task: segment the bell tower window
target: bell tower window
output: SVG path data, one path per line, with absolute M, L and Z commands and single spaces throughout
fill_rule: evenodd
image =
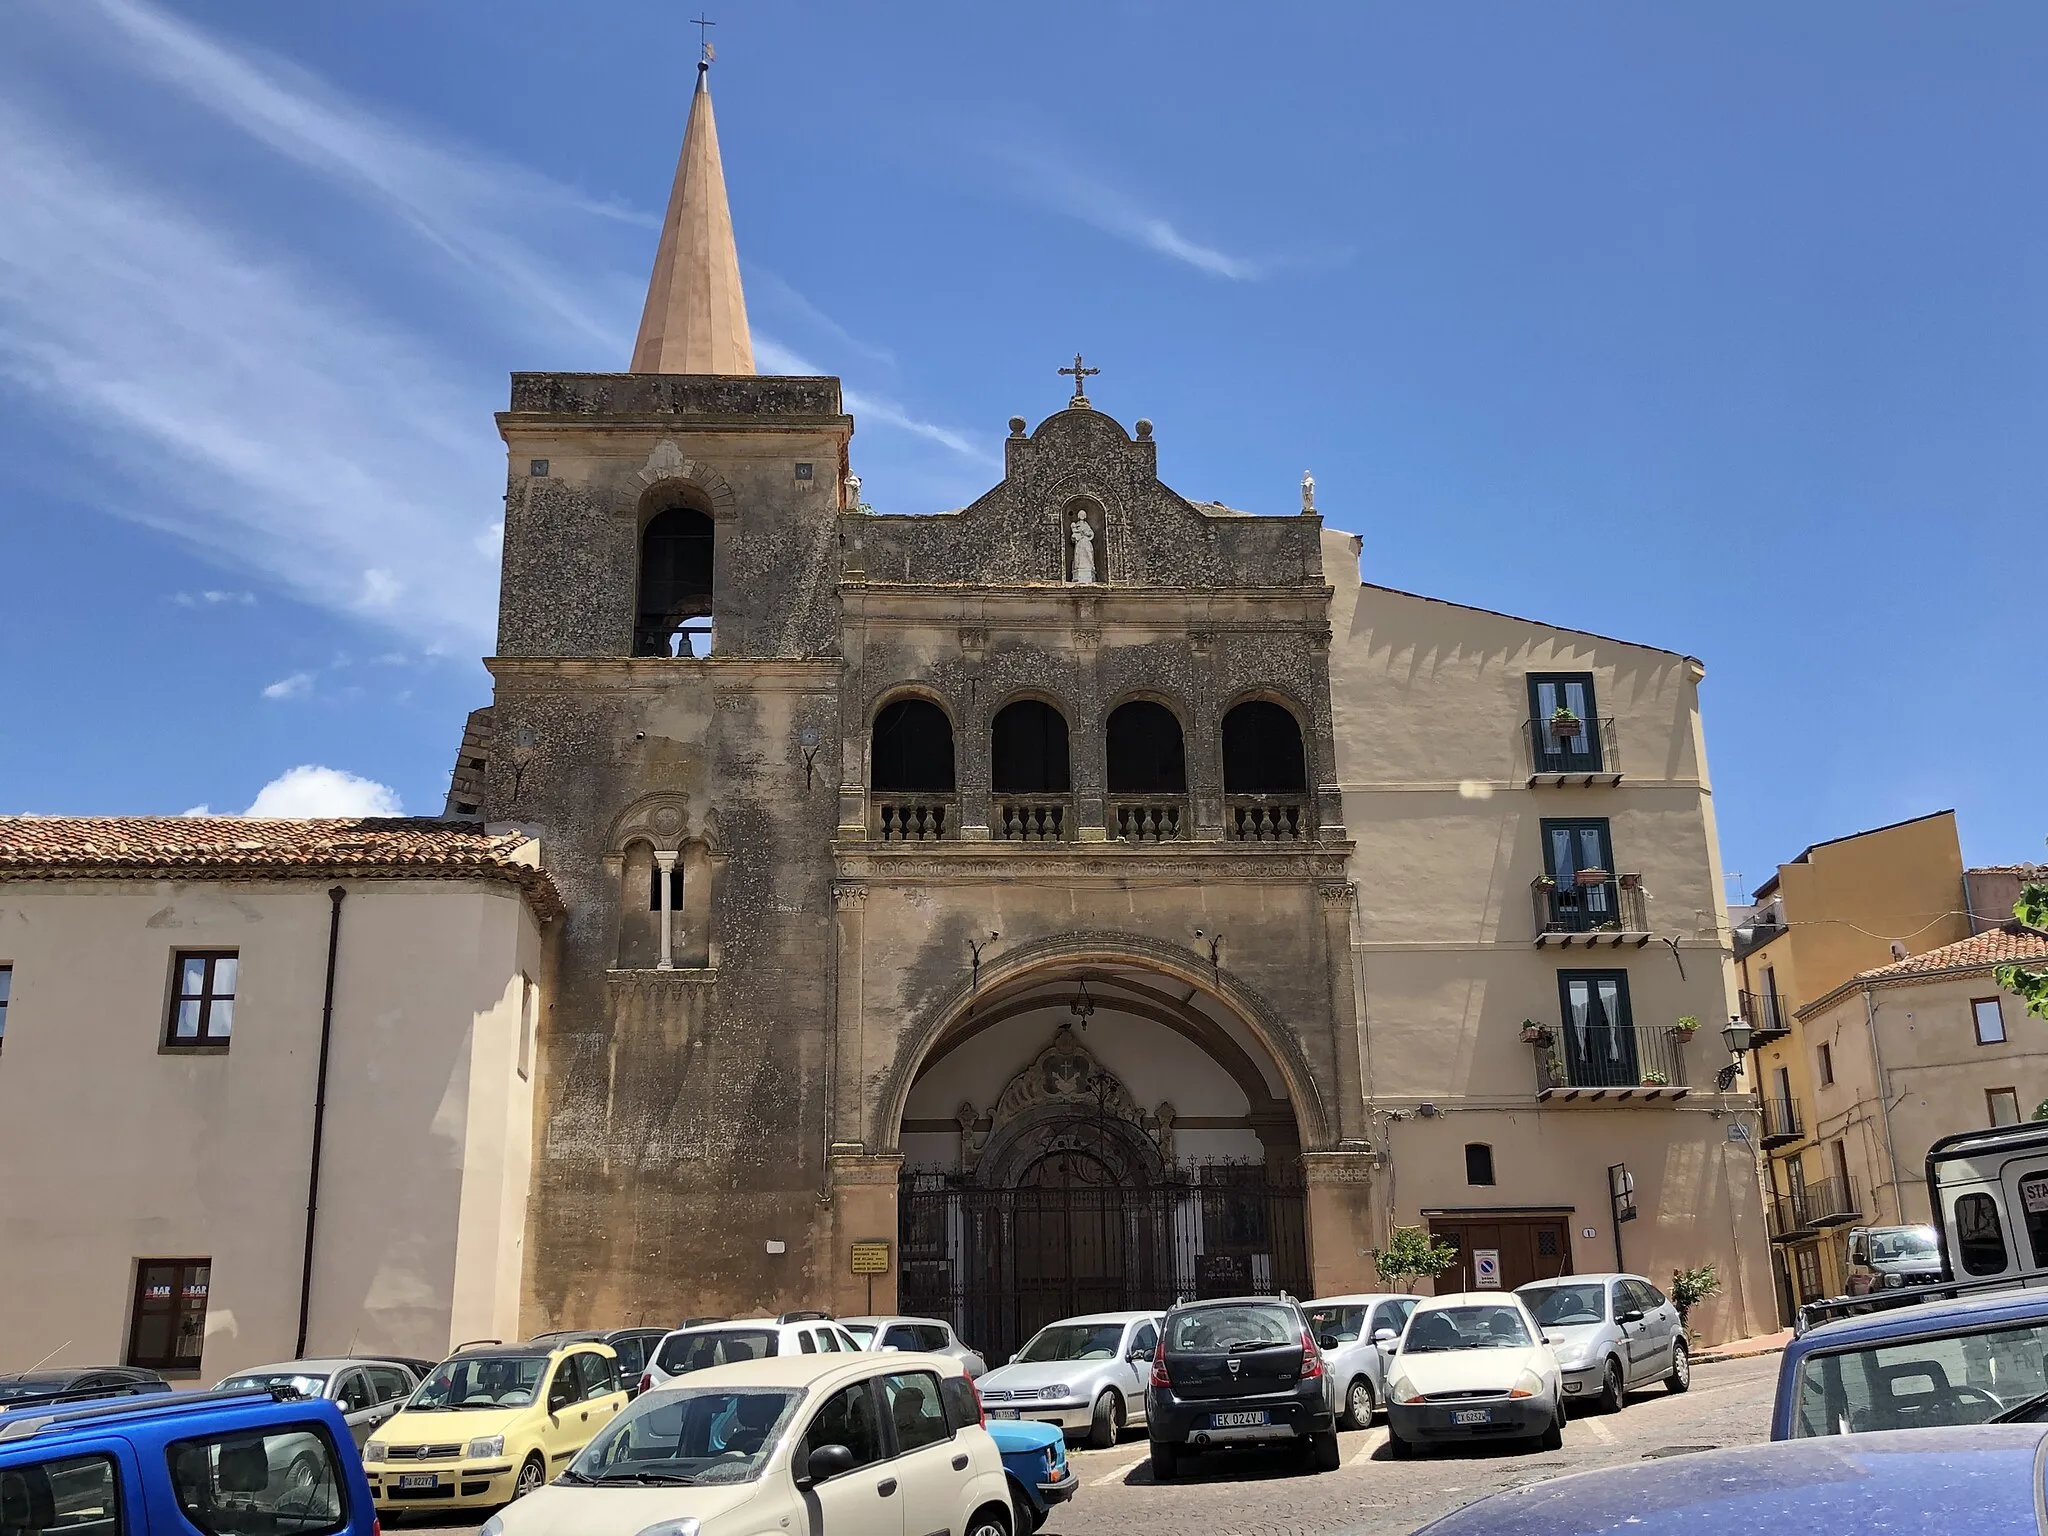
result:
M 633 647 L 634 656 L 709 656 L 712 646 L 714 522 L 694 506 L 678 505 L 656 514 L 641 535 L 638 594 Z

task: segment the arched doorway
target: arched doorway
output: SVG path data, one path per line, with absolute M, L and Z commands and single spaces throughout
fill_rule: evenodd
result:
M 927 1055 L 905 1100 L 899 1135 L 904 1170 L 899 1187 L 899 1305 L 905 1312 L 946 1318 L 993 1357 L 1006 1356 L 1046 1323 L 1085 1313 L 1169 1306 L 1179 1297 L 1282 1290 L 1307 1295 L 1309 1276 L 1299 1159 L 1302 1137 L 1283 1073 L 1246 1022 L 1172 978 L 1135 963 L 1072 966 L 989 989 L 948 1026 Z

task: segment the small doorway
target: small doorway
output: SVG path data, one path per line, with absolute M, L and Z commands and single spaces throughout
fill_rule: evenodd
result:
M 1568 1212 L 1533 1214 L 1432 1215 L 1428 1219 L 1432 1235 L 1450 1242 L 1458 1249 L 1458 1264 L 1437 1281 L 1437 1293 L 1495 1289 L 1507 1291 L 1537 1281 L 1573 1273 Z

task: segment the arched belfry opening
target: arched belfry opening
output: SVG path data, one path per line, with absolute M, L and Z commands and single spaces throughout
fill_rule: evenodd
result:
M 1063 961 L 987 987 L 941 1031 L 909 1084 L 896 1137 L 905 1166 L 898 1192 L 901 1309 L 950 1320 L 986 1348 L 1006 1355 L 1048 1321 L 1091 1312 L 1165 1307 L 1178 1297 L 1305 1289 L 1309 1281 L 1299 1155 L 1309 1136 L 1279 1062 L 1246 1018 L 1215 996 L 1135 955 L 1127 961 Z
M 1171 710 L 1155 700 L 1135 699 L 1118 706 L 1108 717 L 1105 730 L 1109 836 L 1124 841 L 1152 842 L 1177 839 L 1188 835 L 1186 755 L 1180 722 Z
M 877 835 L 887 841 L 926 841 L 950 836 L 957 830 L 955 749 L 951 721 L 942 708 L 927 699 L 911 697 L 888 703 L 876 714 L 871 731 L 870 779 Z
M 712 649 L 713 584 L 715 527 L 712 517 L 692 505 L 678 504 L 654 514 L 642 532 L 633 649 L 634 656 L 708 657 Z
M 1220 727 L 1226 805 L 1226 838 L 1240 841 L 1297 841 L 1309 835 L 1310 825 L 1306 761 L 1299 721 L 1291 711 L 1272 700 L 1254 699 L 1237 704 L 1225 714 Z

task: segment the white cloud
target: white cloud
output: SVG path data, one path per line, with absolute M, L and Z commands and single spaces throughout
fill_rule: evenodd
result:
M 182 591 L 173 594 L 172 601 L 182 606 L 193 608 L 226 604 L 249 606 L 255 603 L 254 593 L 244 591 L 206 590 L 198 593 Z
M 1108 234 L 1214 276 L 1240 281 L 1262 278 L 1270 264 L 1228 253 L 1183 234 L 1170 221 L 1143 206 L 1139 199 L 1043 153 L 1011 149 L 998 152 L 1017 174 L 1010 183 L 1054 211 L 1090 225 Z
M 180 812 L 180 817 L 189 818 L 208 817 L 214 814 L 209 805 L 203 803 Z
M 311 673 L 300 670 L 263 688 L 262 697 L 272 700 L 286 700 L 304 696 L 311 691 L 314 679 Z
M 244 815 L 250 817 L 392 817 L 404 814 L 397 792 L 381 783 L 338 769 L 308 764 L 293 767 L 264 786 Z
M 842 392 L 846 410 L 869 421 L 883 423 L 936 443 L 965 458 L 987 465 L 1001 465 L 997 455 L 978 446 L 962 432 L 914 417 L 905 408 L 888 399 L 846 387 Z M 766 373 L 816 377 L 830 373 L 772 338 L 755 331 L 752 338 L 757 362 Z

